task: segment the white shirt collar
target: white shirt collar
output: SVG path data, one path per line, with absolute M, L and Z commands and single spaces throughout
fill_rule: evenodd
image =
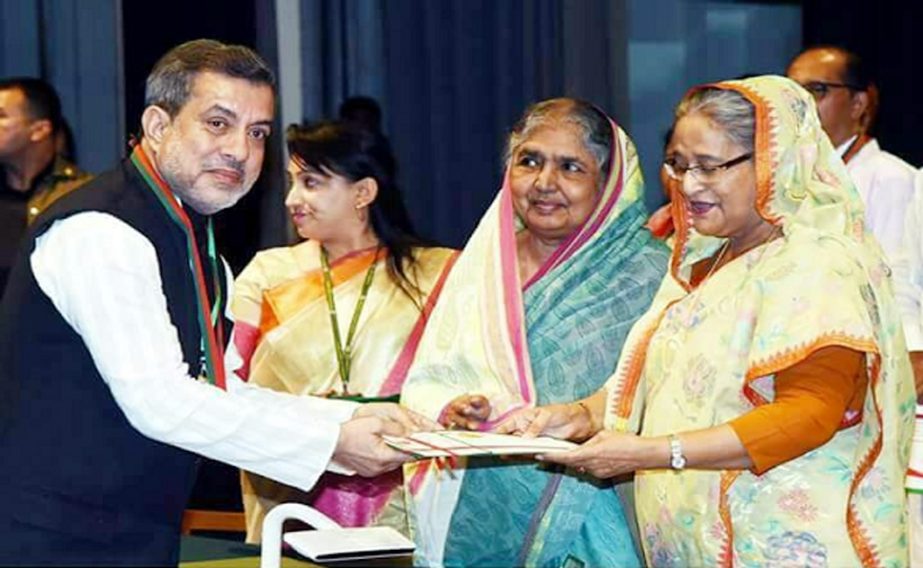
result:
M 841 158 L 843 158 L 850 147 L 853 143 L 858 137 L 858 134 L 851 137 L 836 148 L 836 152 L 838 153 Z

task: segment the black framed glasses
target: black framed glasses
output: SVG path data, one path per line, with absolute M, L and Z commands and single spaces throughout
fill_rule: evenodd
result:
M 814 96 L 815 100 L 821 100 L 826 97 L 832 89 L 839 89 L 837 88 L 847 89 L 854 92 L 865 90 L 857 86 L 844 83 L 817 81 L 811 81 L 801 84 L 805 89 Z
M 663 162 L 663 167 L 670 178 L 677 181 L 682 181 L 687 173 L 691 173 L 694 178 L 700 182 L 705 183 L 710 183 L 715 181 L 727 170 L 752 158 L 753 153 L 747 153 L 722 163 L 714 165 L 698 165 L 694 166 L 684 165 L 671 158 L 668 159 Z

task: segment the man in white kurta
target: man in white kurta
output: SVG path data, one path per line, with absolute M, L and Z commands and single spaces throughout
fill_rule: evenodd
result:
M 876 237 L 891 261 L 900 246 L 905 212 L 913 194 L 914 168 L 896 156 L 881 149 L 878 141 L 867 134 L 873 118 L 877 91 L 866 68 L 859 57 L 843 49 L 835 47 L 816 47 L 802 52 L 789 65 L 787 75 L 802 85 L 814 95 L 822 125 L 845 163 L 863 201 L 866 211 L 865 219 L 868 230 Z
M 175 48 L 160 60 L 148 80 L 141 140 L 128 161 L 64 198 L 37 220 L 17 260 L 0 312 L 0 460 L 5 483 L 0 483 L 0 565 L 176 565 L 180 521 L 197 453 L 309 491 L 325 469 L 373 476 L 400 466 L 409 457 L 384 445 L 380 434 L 401 434 L 419 422 L 395 405 L 364 405 L 271 392 L 243 382 L 232 372 L 241 362 L 230 352 L 227 373 L 222 372 L 220 307 L 231 278 L 215 250 L 210 216 L 236 203 L 252 186 L 259 174 L 274 114 L 274 79 L 266 64 L 250 49 L 201 39 Z
M 881 149 L 876 138 L 870 138 L 846 163 L 847 169 L 856 185 L 864 204 L 866 226 L 878 240 L 888 257 L 892 261 L 901 244 L 906 212 L 914 193 L 913 187 L 915 172 L 914 168 L 898 157 Z M 842 157 L 858 137 L 858 135 L 841 144 L 837 149 Z

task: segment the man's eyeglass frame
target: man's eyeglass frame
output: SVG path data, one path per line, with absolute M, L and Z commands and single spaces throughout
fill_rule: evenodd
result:
M 852 84 L 835 82 L 817 81 L 810 81 L 802 84 L 802 87 L 814 96 L 816 100 L 821 100 L 825 98 L 832 89 L 841 88 L 847 89 L 853 92 L 859 92 L 864 91 L 867 89 Z

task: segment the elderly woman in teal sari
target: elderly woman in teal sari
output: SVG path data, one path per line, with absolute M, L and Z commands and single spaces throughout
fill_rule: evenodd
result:
M 643 185 L 635 149 L 625 133 L 601 111 L 582 101 L 555 98 L 530 107 L 511 133 L 508 145 L 508 165 L 503 187 L 462 253 L 433 312 L 402 393 L 403 403 L 449 426 L 487 430 L 517 408 L 579 399 L 601 387 L 613 370 L 628 329 L 646 309 L 667 267 L 668 251 L 644 229 Z M 565 470 L 473 457 L 446 473 L 433 462 L 417 462 L 404 473 L 413 499 L 411 516 L 420 564 L 459 566 L 638 566 L 629 515 L 614 485 Z

